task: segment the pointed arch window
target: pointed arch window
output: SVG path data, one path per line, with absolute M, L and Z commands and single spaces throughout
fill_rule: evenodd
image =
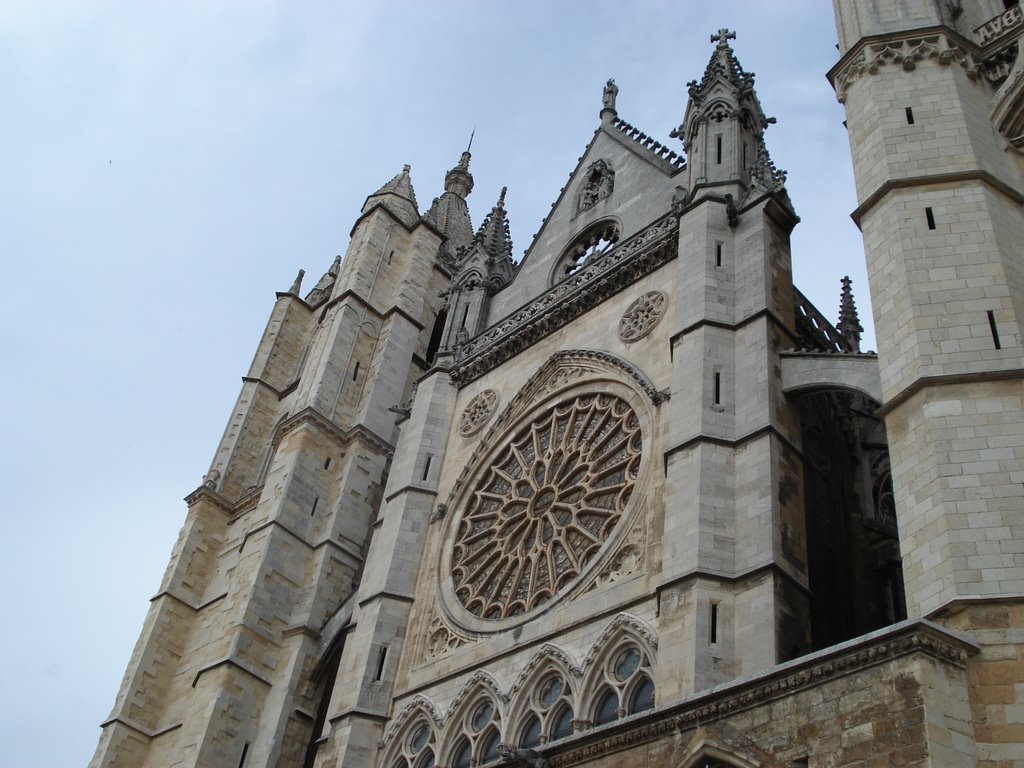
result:
M 401 742 L 398 755 L 388 764 L 388 768 L 433 768 L 435 764 L 434 735 L 431 727 L 426 720 L 421 719 L 410 728 Z
M 566 737 L 572 734 L 575 715 L 572 691 L 564 677 L 560 672 L 555 671 L 545 676 L 530 694 L 530 711 L 520 728 L 517 743 L 524 748 L 530 748 Z
M 457 738 L 448 763 L 451 768 L 468 768 L 490 766 L 499 762 L 500 726 L 497 707 L 491 697 L 485 696 L 474 705 L 468 708 L 462 719 L 459 738 Z
M 595 697 L 592 717 L 595 725 L 601 725 L 617 719 L 653 708 L 655 704 L 655 687 L 648 657 L 637 645 L 630 643 L 611 654 L 602 671 L 602 679 Z

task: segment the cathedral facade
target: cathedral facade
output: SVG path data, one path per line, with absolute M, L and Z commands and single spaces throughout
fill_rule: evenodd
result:
M 93 766 L 473 768 L 477 766 L 1024 766 L 1024 250 L 1024 58 L 1016 53 L 1024 16 L 1015 1 L 835 0 L 840 55 L 829 76 L 846 110 L 879 350 L 865 353 L 851 285 L 844 279 L 834 323 L 793 285 L 788 235 L 799 221 L 764 139 L 769 120 L 724 28 L 712 36 L 709 65 L 694 82 L 673 150 L 619 117 L 615 82 L 605 84 L 596 132 L 521 261 L 514 264 L 503 190 L 479 228 L 471 224 L 466 201 L 474 186 L 468 151 L 447 172 L 443 194 L 421 212 L 407 167 L 365 200 L 346 252 L 304 293 L 301 274 L 278 298 L 208 473 L 187 499 L 187 516 L 94 756 Z

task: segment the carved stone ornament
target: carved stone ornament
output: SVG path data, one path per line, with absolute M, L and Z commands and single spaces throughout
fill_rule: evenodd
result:
M 576 580 L 606 542 L 624 514 L 639 473 L 643 443 L 638 416 L 624 399 L 608 394 L 583 394 L 564 400 L 541 412 L 518 430 L 480 474 L 455 533 L 451 564 L 455 598 L 472 614 L 486 620 L 500 620 L 524 614 L 546 604 Z
M 619 336 L 626 344 L 634 342 L 648 335 L 657 325 L 664 315 L 667 302 L 665 294 L 659 291 L 652 291 L 644 294 L 631 303 L 619 321 Z
M 875 74 L 884 66 L 900 66 L 906 71 L 914 70 L 918 62 L 928 59 L 933 59 L 944 65 L 955 63 L 961 66 L 972 80 L 978 77 L 979 69 L 971 52 L 954 40 L 941 33 L 889 41 L 874 44 L 867 44 L 834 75 L 834 83 L 838 102 L 845 103 L 847 90 L 851 84 L 865 74 Z
M 486 389 L 472 398 L 460 416 L 458 428 L 460 435 L 467 437 L 476 433 L 488 422 L 495 412 L 498 404 L 498 393 L 492 389 Z
M 600 159 L 591 164 L 587 169 L 584 176 L 585 180 L 578 197 L 577 206 L 577 212 L 585 211 L 611 195 L 614 185 L 614 172 L 606 160 Z M 614 100 L 609 108 L 614 109 Z
M 676 256 L 678 252 L 678 219 L 670 214 L 624 242 L 618 243 L 600 258 L 587 260 L 566 279 L 561 280 L 548 291 L 496 324 L 478 334 L 462 347 L 462 357 L 449 373 L 453 383 L 461 388 L 566 324 Z

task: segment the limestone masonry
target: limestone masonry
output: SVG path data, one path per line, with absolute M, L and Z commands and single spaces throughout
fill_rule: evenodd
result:
M 476 766 L 734 766 L 1024 766 L 1024 58 L 1018 54 L 1024 14 L 1009 0 L 835 0 L 840 58 L 828 75 L 846 111 L 879 352 L 860 351 L 861 328 L 850 280 L 842 280 L 835 324 L 792 284 L 790 234 L 798 219 L 764 139 L 768 120 L 726 28 L 712 35 L 708 68 L 695 80 L 670 148 L 619 117 L 615 82 L 605 84 L 596 132 L 521 262 L 515 264 L 503 190 L 479 228 L 471 225 L 466 200 L 474 185 L 467 151 L 444 178 L 444 192 L 421 213 L 407 167 L 365 200 L 346 252 L 304 296 L 301 276 L 277 300 L 208 473 L 187 499 L 187 516 L 91 764 L 97 767 L 266 768 L 470 768 Z

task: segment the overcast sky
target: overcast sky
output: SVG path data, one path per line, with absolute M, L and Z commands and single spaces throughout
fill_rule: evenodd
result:
M 712 51 L 708 35 L 724 25 L 739 32 L 733 45 L 744 67 L 757 73 L 757 89 L 766 113 L 779 119 L 766 138 L 776 166 L 789 171 L 789 192 L 802 221 L 793 236 L 795 282 L 828 317 L 836 317 L 841 276 L 851 274 L 865 326 L 870 315 L 860 236 L 848 217 L 855 204 L 843 114 L 824 75 L 837 59 L 831 4 L 827 0 L 612 2 L 605 1 L 431 2 L 107 1 L 3 0 L 0 4 L 0 257 L 4 291 L 0 335 L 8 360 L 1 382 L 4 552 L 0 564 L 3 631 L 0 637 L 0 764 L 17 768 L 83 766 L 90 758 L 187 508 L 182 501 L 205 473 L 278 290 L 287 290 L 299 268 L 307 269 L 307 290 L 340 253 L 364 198 L 409 163 L 422 212 L 442 190 L 444 172 L 456 162 L 474 128 L 471 211 L 478 226 L 503 186 L 518 260 L 597 127 L 604 82 L 616 78 L 619 116 L 680 152 L 669 133 L 684 117 L 687 81 L 700 78 Z

